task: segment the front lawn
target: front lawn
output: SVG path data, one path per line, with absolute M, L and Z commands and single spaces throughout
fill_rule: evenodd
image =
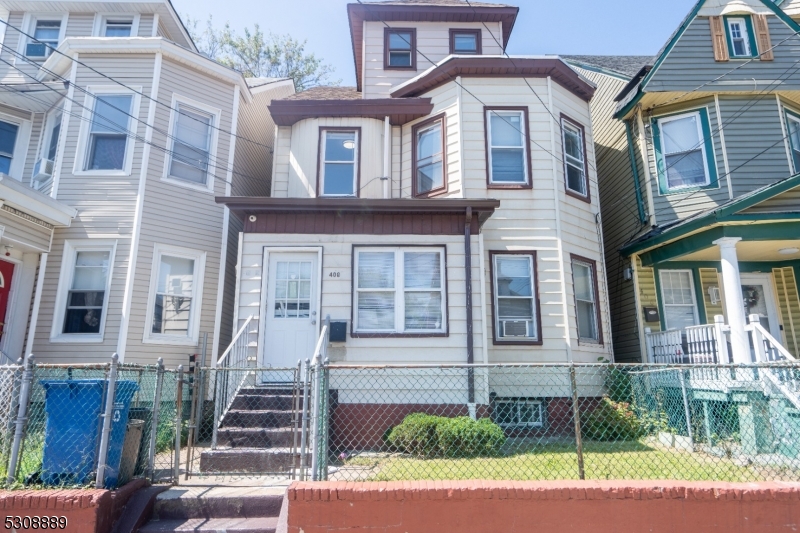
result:
M 420 459 L 400 454 L 364 454 L 347 459 L 332 478 L 339 480 L 356 479 L 368 481 L 432 480 L 488 479 L 499 480 L 551 480 L 578 479 L 578 463 L 574 445 L 562 444 L 540 444 L 523 451 L 500 457 L 484 457 L 464 459 Z M 584 449 L 585 479 L 662 479 L 696 481 L 710 480 L 735 482 L 797 479 L 798 472 L 786 467 L 749 465 L 724 457 L 719 457 L 700 452 L 687 452 L 636 441 L 611 443 L 587 442 Z

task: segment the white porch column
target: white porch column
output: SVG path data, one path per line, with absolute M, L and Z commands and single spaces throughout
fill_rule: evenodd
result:
M 748 337 L 745 327 L 746 323 L 736 245 L 742 239 L 737 237 L 725 237 L 712 242 L 720 248 L 723 284 L 727 317 L 730 329 L 732 352 L 732 362 L 736 364 L 751 362 L 751 357 Z

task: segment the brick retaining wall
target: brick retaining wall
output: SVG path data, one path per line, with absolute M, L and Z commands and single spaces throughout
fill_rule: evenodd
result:
M 627 481 L 503 482 L 499 481 L 423 482 L 358 483 L 352 482 L 295 482 L 288 489 L 288 533 L 327 533 L 349 529 L 360 529 L 385 533 L 528 533 L 532 531 L 545 531 L 549 533 L 617 533 L 621 532 L 678 533 L 765 533 L 797 531 L 800 527 L 800 484 L 784 483 L 746 483 Z

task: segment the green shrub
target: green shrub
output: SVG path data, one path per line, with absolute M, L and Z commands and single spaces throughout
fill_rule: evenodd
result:
M 436 431 L 438 439 L 439 450 L 442 455 L 449 457 L 462 457 L 489 456 L 497 455 L 505 441 L 505 436 L 503 430 L 488 418 L 477 420 L 467 417 L 459 417 L 457 418 L 446 418 L 439 423 Z
M 440 417 L 430 415 L 423 413 L 413 413 L 405 417 L 402 423 L 391 429 L 387 436 L 386 441 L 390 448 L 394 450 L 420 456 L 429 456 L 435 454 L 437 449 L 437 434 L 436 430 Z
M 581 428 L 583 437 L 590 440 L 603 441 L 627 441 L 636 440 L 646 434 L 645 426 L 631 407 L 630 403 L 622 402 L 616 402 L 606 396 L 602 398 L 600 404 L 591 411 L 583 412 L 581 418 Z
M 497 454 L 505 441 L 503 430 L 489 419 L 474 420 L 468 417 L 450 418 L 417 413 L 406 416 L 401 424 L 387 431 L 385 441 L 390 449 L 426 458 L 439 456 L 454 457 L 470 457 Z

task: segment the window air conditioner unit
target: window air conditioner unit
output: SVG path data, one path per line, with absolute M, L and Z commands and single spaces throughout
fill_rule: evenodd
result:
M 505 320 L 501 322 L 503 333 L 503 337 L 528 337 L 528 330 L 530 321 L 519 321 Z
M 25 55 L 28 57 L 36 57 L 34 58 L 47 57 L 49 54 L 48 46 L 43 43 L 32 42 L 27 44 L 26 49 Z
M 53 174 L 54 162 L 48 159 L 41 159 L 36 162 L 34 168 L 33 175 L 33 179 L 37 181 L 43 181 L 50 178 Z

